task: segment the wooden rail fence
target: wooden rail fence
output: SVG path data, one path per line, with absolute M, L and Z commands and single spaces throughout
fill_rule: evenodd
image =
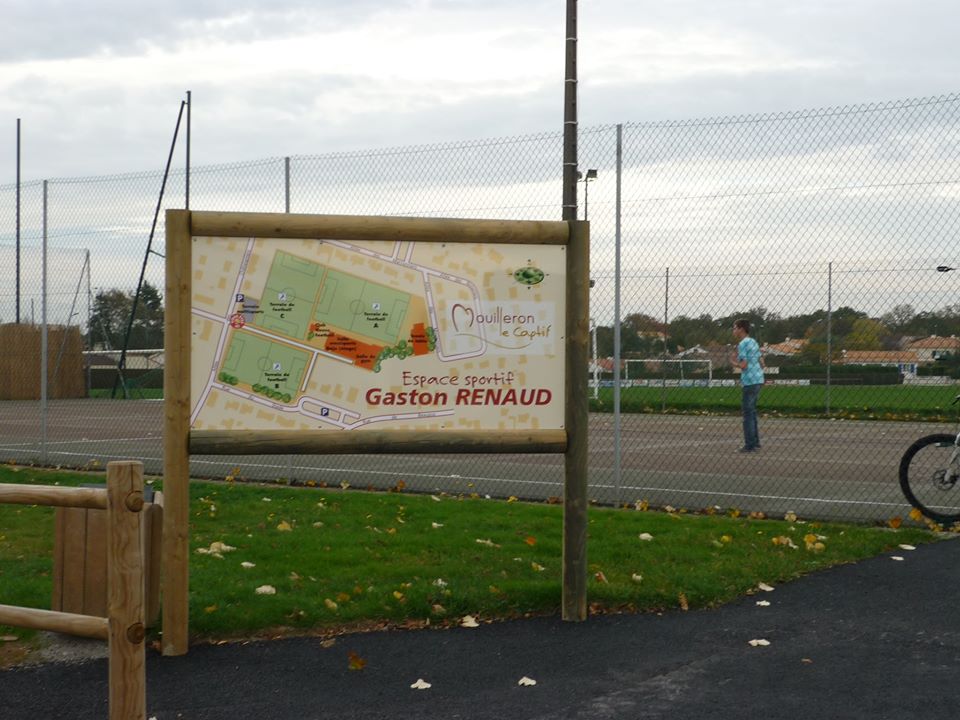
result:
M 107 640 L 109 644 L 109 720 L 146 720 L 146 703 L 144 601 L 144 566 L 141 544 L 141 511 L 143 507 L 143 466 L 141 462 L 124 461 L 107 464 L 107 489 L 0 484 L 0 503 L 105 509 L 107 513 L 108 614 L 106 618 L 14 606 L 0 605 L 0 624 L 51 631 Z

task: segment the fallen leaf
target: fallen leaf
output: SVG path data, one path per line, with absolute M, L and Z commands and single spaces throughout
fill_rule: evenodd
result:
M 916 547 L 908 544 L 902 544 L 898 545 L 898 547 L 903 550 L 912 551 L 916 549 Z
M 608 584 L 608 580 L 605 575 L 602 571 L 597 571 L 594 576 L 595 580 L 603 584 Z
M 444 615 L 446 612 L 446 608 L 439 604 L 432 604 L 432 613 L 439 615 Z
M 768 601 L 761 600 L 756 602 L 756 606 L 764 607 L 768 607 L 772 604 Z
M 641 541 L 652 541 L 653 537 L 650 533 L 645 532 L 640 534 L 638 536 Z
M 4 635 L 0 637 L 0 642 L 13 642 L 18 640 L 18 636 L 14 635 Z
M 402 601 L 404 598 L 404 594 L 398 591 L 393 591 L 393 595 L 396 600 Z
M 345 481 L 340 482 L 340 487 L 345 490 L 349 488 L 350 484 Z
M 435 501 L 438 502 L 442 501 L 441 500 L 440 498 L 434 495 L 431 495 L 430 498 Z
M 245 568 L 246 569 L 250 569 L 256 567 L 255 563 L 244 561 L 245 562 L 241 562 L 241 567 Z
M 689 611 L 689 605 L 687 597 L 683 592 L 678 595 L 678 602 L 681 610 L 685 611 Z
M 902 561 L 905 559 L 901 556 L 891 556 L 891 560 L 898 561 Z
M 759 588 L 757 589 L 767 592 L 771 592 L 775 589 L 773 587 L 765 583 L 760 583 L 757 587 Z
M 676 510 L 673 506 L 669 505 L 665 505 L 663 508 L 664 511 L 668 513 L 672 513 L 676 512 Z
M 750 645 L 754 647 L 763 646 L 769 646 L 770 642 L 765 639 L 755 639 L 748 641 Z
M 336 596 L 336 601 L 341 603 L 343 602 L 347 602 L 351 599 L 351 595 L 345 592 L 339 592 Z
M 642 574 L 635 573 L 631 575 L 631 577 L 632 581 L 638 583 L 642 582 L 643 578 Z
M 444 524 L 435 522 L 432 522 L 431 525 L 433 529 L 437 529 L 441 528 L 445 525 Z
M 284 532 L 288 532 L 292 531 L 292 526 L 285 521 L 281 521 L 276 528 L 279 531 Z
M 909 516 L 912 520 L 916 521 L 920 521 L 923 516 L 921 511 L 916 508 L 912 508 L 910 512 L 909 511 Z
M 431 689 L 432 685 L 421 678 L 411 685 L 411 689 L 422 690 Z
M 518 686 L 534 686 L 537 684 L 535 680 L 524 675 L 518 682 Z
M 479 627 L 479 624 L 474 617 L 470 615 L 465 615 L 461 620 L 461 626 L 468 628 L 474 628 Z
M 898 516 L 891 518 L 887 521 L 889 526 L 894 529 L 900 528 L 902 524 L 902 518 Z M 911 511 L 911 517 L 913 512 Z
M 433 585 L 442 589 L 447 587 L 448 583 L 441 578 L 438 578 L 433 581 Z
M 518 498 L 515 496 L 509 496 L 507 500 L 508 503 L 513 503 L 518 501 Z
M 256 588 L 255 593 L 261 595 L 275 595 L 277 591 L 273 586 L 269 585 L 264 585 Z
M 634 503 L 635 510 L 640 511 L 647 511 L 649 507 L 649 502 L 646 500 L 639 500 Z
M 476 543 L 487 546 L 497 548 L 501 547 L 501 546 L 493 542 L 489 539 L 476 539 Z
M 535 562 L 531 562 L 531 568 L 535 571 L 539 572 L 543 572 L 545 569 L 545 567 Z
M 218 606 L 214 604 L 215 605 L 211 605 L 204 608 L 205 613 L 210 614 L 217 611 L 218 610 Z
M 813 662 L 813 660 L 809 658 L 802 658 L 801 661 L 801 663 L 806 664 L 812 664 Z
M 795 512 L 791 511 L 787 511 L 784 516 L 784 520 L 792 523 L 797 521 L 798 517 Z
M 765 513 L 759 511 L 749 512 L 749 519 L 760 520 L 766 519 Z
M 272 499 L 268 497 L 263 497 L 262 500 L 264 502 L 272 502 Z
M 524 540 L 524 542 L 530 546 L 535 546 L 537 541 L 535 537 L 533 536 L 527 536 Z
M 327 608 L 335 612 L 338 608 L 338 604 L 329 598 L 325 598 L 324 603 Z
M 327 639 L 321 642 L 321 647 L 328 649 L 334 646 L 337 642 L 335 638 Z
M 348 651 L 348 669 L 352 671 L 362 671 L 367 663 L 367 661 L 354 651 Z
M 722 535 L 720 539 L 722 543 L 731 543 L 733 540 L 732 536 L 728 535 Z

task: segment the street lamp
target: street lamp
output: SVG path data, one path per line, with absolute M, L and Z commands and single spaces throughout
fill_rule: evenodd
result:
M 597 169 L 587 169 L 585 176 L 581 171 L 577 173 L 578 182 L 584 182 L 584 221 L 588 220 L 588 183 L 597 179 Z

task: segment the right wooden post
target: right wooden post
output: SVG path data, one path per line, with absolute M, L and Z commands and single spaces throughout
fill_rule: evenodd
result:
M 589 314 L 589 226 L 587 222 L 571 221 L 566 260 L 567 289 L 566 296 L 566 390 L 565 427 L 567 434 L 567 447 L 565 456 L 563 535 L 562 619 L 566 621 L 584 621 L 587 616 L 587 523 L 588 429 L 589 407 L 588 382 Z

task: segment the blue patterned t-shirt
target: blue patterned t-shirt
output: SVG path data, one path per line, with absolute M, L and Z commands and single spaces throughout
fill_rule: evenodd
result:
M 747 386 L 761 384 L 765 381 L 762 369 L 760 365 L 760 349 L 758 343 L 751 337 L 747 336 L 738 343 L 738 360 L 747 362 L 746 368 L 741 371 L 741 381 L 742 385 Z

